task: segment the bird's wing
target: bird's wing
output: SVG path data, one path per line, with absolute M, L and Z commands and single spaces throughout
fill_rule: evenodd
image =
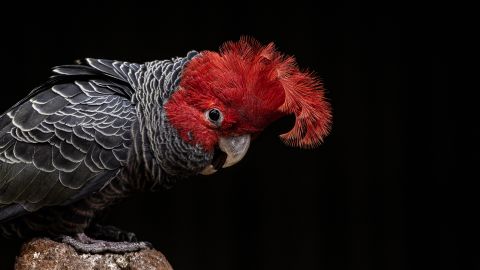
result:
M 13 218 L 27 211 L 35 211 L 45 206 L 65 205 L 97 191 L 107 184 L 125 164 L 130 146 L 131 126 L 135 118 L 135 109 L 130 100 L 133 90 L 128 82 L 105 72 L 101 72 L 93 67 L 79 65 L 58 67 L 54 70 L 57 74 L 46 83 L 34 90 L 25 98 L 0 116 L 0 222 Z

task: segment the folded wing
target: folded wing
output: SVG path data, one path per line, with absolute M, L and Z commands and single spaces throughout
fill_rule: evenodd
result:
M 68 204 L 99 190 L 111 180 L 125 164 L 130 146 L 130 130 L 135 117 L 135 109 L 129 100 L 133 90 L 128 82 L 117 74 L 111 75 L 94 67 L 79 65 L 58 67 L 54 70 L 60 75 L 54 76 L 46 83 L 33 91 L 24 99 L 0 116 L 0 222 L 10 219 L 29 211 L 35 211 L 46 206 Z

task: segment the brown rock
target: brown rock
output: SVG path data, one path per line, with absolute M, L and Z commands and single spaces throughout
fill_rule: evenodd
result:
M 81 270 L 95 269 L 96 270 L 119 270 L 123 269 L 134 270 L 172 270 L 172 268 L 162 253 L 153 249 L 148 249 L 136 252 L 121 254 L 78 254 L 71 246 L 45 238 L 38 238 L 30 241 L 22 246 L 20 254 L 16 259 L 15 268 L 17 270 Z

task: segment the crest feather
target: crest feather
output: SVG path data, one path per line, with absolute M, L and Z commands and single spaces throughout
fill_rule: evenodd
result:
M 304 148 L 312 148 L 317 146 L 323 142 L 323 138 L 329 133 L 332 118 L 330 105 L 325 98 L 323 84 L 313 73 L 300 70 L 296 63 L 294 57 L 283 55 L 276 50 L 273 42 L 263 46 L 253 38 L 242 37 L 239 42 L 226 42 L 220 50 L 221 54 L 236 55 L 247 59 L 251 59 L 253 63 L 263 62 L 269 66 L 273 67 L 274 75 L 282 86 L 285 98 L 283 103 L 278 109 L 283 115 L 294 114 L 296 118 L 294 126 L 290 131 L 279 136 L 286 145 Z

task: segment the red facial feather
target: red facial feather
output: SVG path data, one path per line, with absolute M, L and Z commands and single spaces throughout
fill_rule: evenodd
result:
M 285 134 L 281 135 L 282 140 L 289 145 L 307 148 L 316 146 L 322 142 L 324 136 L 328 133 L 331 120 L 330 104 L 325 100 L 323 88 L 319 80 L 309 73 L 300 71 L 295 62 L 294 58 L 285 56 L 276 51 L 273 42 L 266 46 L 261 46 L 256 40 L 243 38 L 238 42 L 227 42 L 221 48 L 219 53 L 208 51 L 203 52 L 188 63 L 183 73 L 179 88 L 166 105 L 166 110 L 169 120 L 177 129 L 184 140 L 190 141 L 201 144 L 206 150 L 212 150 L 217 142 L 219 136 L 228 136 L 259 132 L 273 121 L 284 115 L 292 114 L 296 115 L 296 122 L 292 130 Z M 212 108 L 217 108 L 223 113 L 224 119 L 220 127 L 216 127 L 206 119 L 205 112 Z

